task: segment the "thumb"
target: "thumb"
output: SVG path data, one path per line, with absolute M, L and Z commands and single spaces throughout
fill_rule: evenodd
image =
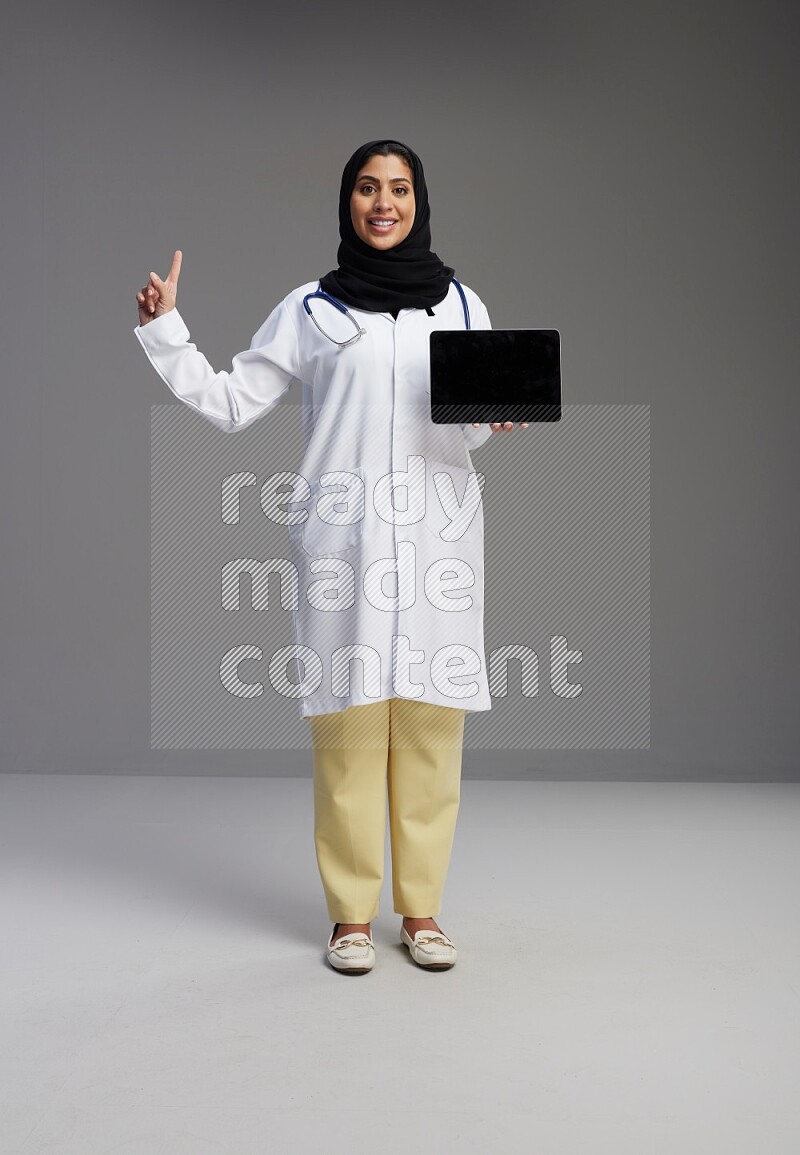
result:
M 150 279 L 156 288 L 162 291 L 164 287 L 164 283 L 161 279 L 155 272 L 151 271 L 150 274 Z

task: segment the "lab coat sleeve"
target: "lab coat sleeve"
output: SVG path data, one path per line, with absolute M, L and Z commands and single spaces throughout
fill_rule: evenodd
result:
M 176 308 L 134 329 L 135 334 L 154 368 L 175 395 L 224 431 L 237 431 L 245 428 L 277 403 L 299 372 L 297 332 L 284 300 L 270 315 L 253 338 L 250 348 L 233 357 L 231 371 L 215 371 L 204 356 L 190 340 L 189 330 Z
M 467 449 L 471 451 L 483 444 L 491 437 L 493 431 L 489 423 L 481 424 L 479 428 L 473 428 L 472 423 L 461 423 Z M 471 311 L 471 329 L 486 330 L 492 327 L 488 312 L 480 299 L 474 296 Z

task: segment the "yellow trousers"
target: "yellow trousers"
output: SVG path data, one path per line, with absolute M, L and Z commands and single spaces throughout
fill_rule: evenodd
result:
M 335 923 L 370 923 L 377 917 L 383 877 L 387 793 L 388 797 L 394 911 L 407 917 L 422 918 L 438 916 L 451 853 L 459 804 L 465 711 L 402 698 L 393 698 L 309 718 L 312 732 L 314 777 L 314 824 L 316 855 L 330 919 Z

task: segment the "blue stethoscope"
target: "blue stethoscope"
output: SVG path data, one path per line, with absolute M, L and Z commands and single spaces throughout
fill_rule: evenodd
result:
M 323 290 L 320 284 L 316 291 L 308 294 L 303 298 L 303 305 L 307 313 L 322 335 L 342 349 L 354 343 L 364 335 L 366 330 L 360 326 L 344 304 L 333 297 Z M 317 298 L 326 301 L 342 313 L 353 325 L 356 331 L 354 335 L 345 341 L 337 341 L 322 328 L 312 312 L 309 301 Z M 464 313 L 465 326 L 468 331 L 471 327 L 469 309 L 464 291 L 460 283 L 453 277 L 452 282 L 460 296 Z

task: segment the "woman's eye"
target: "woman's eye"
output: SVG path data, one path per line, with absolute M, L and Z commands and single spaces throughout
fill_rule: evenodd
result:
M 400 193 L 404 195 L 406 195 L 407 191 L 407 189 L 403 186 L 399 186 L 394 190 L 395 194 Z
M 360 191 L 362 194 L 367 195 L 374 191 L 374 186 L 365 184 L 361 186 Z

